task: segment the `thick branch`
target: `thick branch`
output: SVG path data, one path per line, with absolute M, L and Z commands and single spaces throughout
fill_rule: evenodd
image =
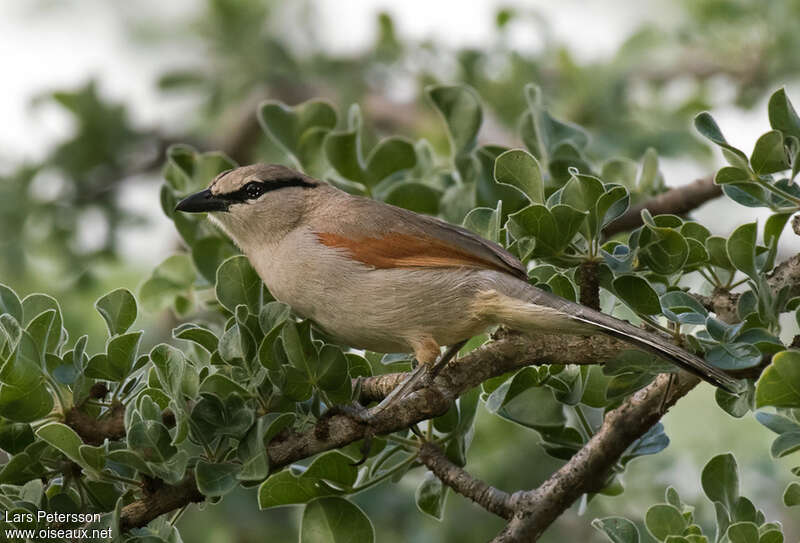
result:
M 495 542 L 535 541 L 556 518 L 584 493 L 597 491 L 602 488 L 611 469 L 629 446 L 648 431 L 678 399 L 685 395 L 701 381 L 696 377 L 683 372 L 673 376 L 671 385 L 669 374 L 659 375 L 654 382 L 635 394 L 616 409 L 606 415 L 603 424 L 597 434 L 560 469 L 535 490 L 517 492 L 512 497 L 512 503 L 517 511 L 503 532 L 495 538 Z
M 535 541 L 554 520 L 579 497 L 584 493 L 597 491 L 601 488 L 610 470 L 629 446 L 648 431 L 678 399 L 685 395 L 700 382 L 697 377 L 682 372 L 670 380 L 670 376 L 662 374 L 652 383 L 632 396 L 619 407 L 606 415 L 600 431 L 560 469 L 535 490 L 515 493 L 512 497 L 512 504 L 517 511 L 504 530 L 494 541 L 498 543 L 506 543 L 514 541 Z M 768 277 L 768 283 L 774 291 L 790 285 L 795 290 L 800 289 L 800 253 L 778 266 Z M 735 321 L 735 304 L 733 313 L 729 307 L 731 296 L 735 300 L 738 296 L 723 292 L 717 292 L 708 301 L 710 309 Z
M 120 516 L 120 529 L 124 532 L 134 528 L 142 527 L 160 516 L 181 508 L 190 503 L 198 503 L 205 500 L 205 496 L 196 488 L 194 474 L 190 472 L 182 482 L 174 486 L 164 485 L 145 493 L 144 497 L 123 507 Z
M 123 438 L 125 434 L 124 417 L 125 407 L 118 402 L 111 406 L 110 411 L 107 415 L 102 418 L 98 419 L 86 414 L 77 407 L 70 410 L 66 413 L 64 422 L 74 430 L 82 438 L 84 442 L 93 445 L 101 445 L 105 439 L 116 440 Z
M 604 230 L 605 235 L 610 236 L 618 233 L 632 230 L 642 225 L 641 211 L 646 208 L 652 215 L 665 214 L 682 215 L 699 207 L 706 202 L 722 195 L 722 189 L 714 183 L 712 177 L 706 177 L 694 181 L 687 185 L 671 189 L 641 204 L 632 207 L 620 217 L 608 225 Z
M 510 503 L 511 497 L 508 493 L 493 487 L 474 477 L 462 468 L 451 462 L 438 447 L 430 443 L 424 443 L 420 449 L 419 460 L 446 485 L 458 493 L 468 498 L 485 509 L 509 521 L 514 513 Z
M 376 415 L 368 424 L 340 414 L 319 420 L 313 428 L 304 432 L 285 431 L 274 438 L 267 447 L 271 467 L 276 469 L 327 450 L 342 447 L 368 436 L 393 432 L 444 413 L 459 395 L 489 378 L 530 365 L 553 364 L 601 364 L 631 347 L 624 342 L 603 336 L 583 337 L 560 335 L 543 335 L 533 338 L 502 330 L 494 339 L 444 368 L 432 385 L 407 396 Z M 661 406 L 669 407 L 699 382 L 695 377 L 682 373 L 677 376 L 665 400 L 668 376 L 663 375 L 607 415 L 601 429 L 587 445 L 538 489 L 514 494 L 509 505 L 517 511 L 498 541 L 528 540 L 540 533 L 581 494 L 598 490 L 613 465 L 630 444 L 644 434 L 663 414 Z M 141 499 L 123 508 L 121 523 L 126 528 L 141 526 L 158 516 L 204 498 L 195 487 L 193 476 L 179 485 L 163 487 L 150 491 Z M 380 400 L 404 378 L 405 374 L 388 374 L 365 379 L 361 384 L 361 400 L 365 402 Z M 788 284 L 800 289 L 800 254 L 776 267 L 769 279 L 770 286 L 776 289 Z M 442 474 L 448 473 L 445 483 L 457 490 L 456 485 L 466 486 L 470 479 L 460 479 L 444 468 Z M 77 428 L 82 428 L 84 440 L 92 435 L 84 426 L 80 415 L 70 415 L 78 418 Z M 491 505 L 501 511 L 505 510 L 499 505 Z
M 789 297 L 800 296 L 800 253 L 777 265 L 767 276 L 767 283 L 775 291 L 779 290 L 785 286 L 790 286 Z M 738 318 L 736 310 L 740 294 L 717 288 L 710 296 L 694 295 L 708 310 L 713 311 L 725 322 L 735 322 Z

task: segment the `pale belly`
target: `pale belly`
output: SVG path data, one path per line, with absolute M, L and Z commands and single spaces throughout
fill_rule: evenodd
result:
M 314 259 L 302 258 L 296 249 L 297 244 L 293 244 L 291 253 L 277 249 L 269 259 L 255 260 L 254 266 L 275 298 L 290 305 L 296 314 L 314 321 L 327 333 L 348 346 L 380 352 L 411 352 L 413 343 L 430 337 L 440 345 L 449 345 L 481 333 L 494 323 L 488 322 L 474 311 L 473 302 L 478 292 L 494 288 L 504 274 L 498 272 L 465 268 L 406 269 L 373 269 L 352 261 L 332 250 L 310 252 L 319 256 Z

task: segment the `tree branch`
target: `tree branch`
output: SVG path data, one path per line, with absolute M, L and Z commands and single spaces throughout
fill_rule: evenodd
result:
M 713 177 L 708 177 L 698 179 L 684 186 L 673 188 L 645 202 L 632 207 L 620 217 L 608 225 L 604 230 L 605 236 L 611 236 L 618 233 L 632 230 L 642 225 L 641 211 L 646 208 L 652 215 L 665 214 L 682 215 L 699 207 L 706 202 L 722 195 L 722 189 L 713 182 Z
M 342 447 L 368 436 L 390 433 L 443 414 L 461 394 L 488 379 L 529 365 L 552 364 L 600 364 L 631 348 L 628 344 L 605 336 L 581 337 L 562 335 L 541 335 L 534 338 L 501 329 L 490 342 L 447 365 L 430 386 L 420 389 L 378 413 L 368 423 L 340 414 L 321 419 L 308 431 L 300 432 L 285 430 L 267 445 L 271 468 L 276 469 L 327 450 Z M 508 501 L 499 499 L 505 494 L 477 480 L 465 472 L 461 474 L 436 458 L 434 451 L 426 449 L 428 467 L 448 485 L 482 505 L 489 502 L 493 512 L 511 520 L 497 541 L 526 541 L 536 537 L 582 494 L 600 490 L 610 469 L 629 446 L 659 420 L 665 410 L 700 382 L 693 376 L 681 372 L 668 388 L 668 375 L 662 375 L 606 416 L 600 431 L 566 464 L 537 489 L 514 493 Z M 179 485 L 149 489 L 142 498 L 124 507 L 120 523 L 126 529 L 145 525 L 151 520 L 170 511 L 203 499 L 190 475 Z M 361 380 L 361 401 L 379 401 L 406 376 L 401 373 L 391 373 Z M 800 253 L 778 266 L 768 278 L 773 290 L 789 284 L 800 291 Z M 94 435 L 83 428 L 83 437 Z M 514 509 L 514 515 L 508 515 L 507 507 Z M 68 423 L 80 425 L 73 417 Z
M 123 507 L 120 516 L 120 529 L 124 532 L 134 528 L 142 527 L 160 516 L 180 508 L 190 503 L 198 503 L 205 500 L 205 496 L 197 489 L 193 472 L 189 472 L 184 480 L 176 486 L 163 485 L 145 492 L 145 496 Z
M 124 415 L 125 411 L 125 407 L 120 403 L 116 402 L 111 407 L 109 412 L 105 417 L 98 419 L 86 414 L 77 407 L 71 409 L 66 413 L 64 422 L 74 430 L 82 439 L 86 443 L 93 445 L 101 445 L 106 439 L 113 440 L 117 440 L 125 437 Z
M 670 376 L 666 374 L 659 375 L 654 382 L 636 393 L 616 409 L 606 414 L 601 428 L 584 447 L 537 489 L 529 491 L 521 491 L 512 495 L 512 503 L 517 511 L 505 529 L 494 539 L 494 543 L 504 543 L 522 541 L 535 541 L 556 518 L 584 493 L 600 491 L 611 469 L 630 445 L 648 431 L 678 399 L 684 396 L 700 382 L 697 377 L 681 372 L 670 381 Z
M 468 498 L 485 509 L 509 521 L 514 513 L 511 503 L 511 496 L 507 493 L 493 487 L 471 475 L 462 468 L 451 462 L 439 448 L 431 443 L 425 442 L 420 449 L 419 460 L 446 485 L 458 493 Z
M 789 297 L 800 296 L 800 253 L 777 265 L 767 276 L 767 283 L 775 292 L 786 286 L 790 287 Z M 716 313 L 724 322 L 734 322 L 739 319 L 736 311 L 740 293 L 732 293 L 724 289 L 715 289 L 710 296 L 695 295 L 696 299 L 707 309 Z

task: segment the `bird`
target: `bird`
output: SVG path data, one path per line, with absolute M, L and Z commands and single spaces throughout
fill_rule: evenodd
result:
M 393 391 L 391 401 L 413 391 L 419 380 L 449 361 L 467 340 L 499 324 L 526 334 L 556 333 L 588 336 L 598 334 L 615 337 L 672 363 L 729 392 L 738 391 L 736 379 L 655 333 L 530 285 L 526 267 L 503 247 L 459 226 L 366 197 L 353 195 L 284 165 L 258 163 L 220 172 L 206 189 L 183 198 L 174 209 L 181 212 L 204 213 L 228 235 L 244 254 L 276 300 L 287 303 L 298 316 L 312 320 L 326 334 L 350 347 L 382 353 L 412 353 L 418 364 L 414 376 Z

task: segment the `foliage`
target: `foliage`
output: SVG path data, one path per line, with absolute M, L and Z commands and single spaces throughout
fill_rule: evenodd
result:
M 357 353 L 334 343 L 271 296 L 243 256 L 206 219 L 174 212 L 178 199 L 205 186 L 216 173 L 235 165 L 227 156 L 178 145 L 169 149 L 160 201 L 188 250 L 167 258 L 139 288 L 139 302 L 129 290 L 115 289 L 94 304 L 108 328 L 103 351 L 87 353 L 87 336 L 69 340 L 58 301 L 42 293 L 22 299 L 8 286 L 0 286 L 0 447 L 11 456 L 0 472 L 3 508 L 9 511 L 63 510 L 104 512 L 102 523 L 118 532 L 122 507 L 156 481 L 174 486 L 192 478 L 200 494 L 216 502 L 238 487 L 258 487 L 259 508 L 303 505 L 301 541 L 374 540 L 374 530 L 366 514 L 347 497 L 389 480 L 396 481 L 418 466 L 421 439 L 434 441 L 458 467 L 466 465 L 478 406 L 539 434 L 544 450 L 554 458 L 568 460 L 597 432 L 604 414 L 669 367 L 633 350 L 599 367 L 543 365 L 495 377 L 459 398 L 447 413 L 429 422 L 424 437 L 406 430 L 373 439 L 360 466 L 358 444 L 320 454 L 309 463 L 271 466 L 268 445 L 276 436 L 307 429 L 331 407 L 359 400 L 359 379 L 402 367 L 377 353 Z M 431 86 L 425 92 L 440 115 L 450 144 L 448 154 L 438 155 L 426 141 L 389 137 L 365 150 L 361 112 L 353 105 L 345 119 L 327 102 L 311 101 L 292 107 L 272 101 L 258 108 L 263 129 L 285 153 L 285 161 L 325 178 L 346 190 L 456 221 L 510 248 L 530 269 L 531 283 L 573 300 L 582 288 L 576 270 L 594 262 L 611 311 L 631 311 L 646 323 L 686 342 L 713 364 L 728 370 L 747 370 L 773 359 L 759 380 L 746 373 L 747 391 L 738 397 L 719 391 L 718 404 L 736 418 L 769 406 L 778 412 L 758 411 L 757 419 L 779 435 L 771 451 L 778 458 L 800 451 L 800 356 L 778 340 L 780 314 L 798 307 L 785 288 L 776 293 L 765 277 L 774 269 L 778 240 L 789 214 L 784 200 L 763 227 L 763 245 L 757 243 L 757 224 L 742 225 L 727 238 L 712 236 L 706 226 L 677 216 L 642 213 L 642 226 L 625 235 L 607 240 L 602 230 L 631 206 L 665 189 L 654 150 L 647 150 L 639 165 L 616 157 L 596 164 L 584 152 L 590 138 L 582 128 L 556 119 L 543 108 L 538 87 L 524 88 L 528 106 L 520 124 L 524 150 L 476 143 L 484 112 L 477 94 L 466 86 Z M 777 531 L 738 491 L 736 467 L 731 456 L 713 458 L 703 473 L 703 487 L 717 509 L 718 533 L 732 541 L 779 541 Z M 796 168 L 791 105 L 782 90 L 770 102 L 770 116 L 781 144 L 747 158 L 729 147 L 706 115 L 700 126 L 750 178 L 747 182 L 771 191 L 771 172 Z M 648 532 L 661 541 L 707 541 L 674 491 L 668 490 L 667 503 L 654 506 L 645 515 Z M 691 275 L 716 288 L 747 285 L 736 306 L 740 323 L 724 322 L 710 313 L 682 283 Z M 182 322 L 172 330 L 173 341 L 142 351 L 142 330 L 130 331 L 142 304 L 150 312 L 169 307 Z M 659 453 L 670 442 L 659 423 L 629 447 L 598 492 L 614 495 L 624 491 L 620 476 L 633 458 Z M 71 412 L 104 421 L 122 415 L 123 437 L 90 442 Z M 429 475 L 415 493 L 420 512 L 441 518 L 447 487 Z M 614 541 L 638 541 L 637 529 L 627 520 L 615 518 L 595 522 Z M 179 537 L 164 517 L 129 533 L 156 541 Z M 798 482 L 785 490 L 785 504 L 798 504 Z
M 647 531 L 655 540 L 671 543 L 702 543 L 726 541 L 732 543 L 780 543 L 785 540 L 780 523 L 766 521 L 765 514 L 747 498 L 740 495 L 738 467 L 735 458 L 730 453 L 713 457 L 705 467 L 702 474 L 702 486 L 707 498 L 714 504 L 716 527 L 714 537 L 704 534 L 702 527 L 695 523 L 694 507 L 683 503 L 677 491 L 672 486 L 666 489 L 664 502 L 649 507 L 645 515 L 644 523 Z M 604 533 L 613 543 L 639 543 L 640 532 L 634 523 L 624 517 L 608 517 L 592 521 L 592 526 Z

